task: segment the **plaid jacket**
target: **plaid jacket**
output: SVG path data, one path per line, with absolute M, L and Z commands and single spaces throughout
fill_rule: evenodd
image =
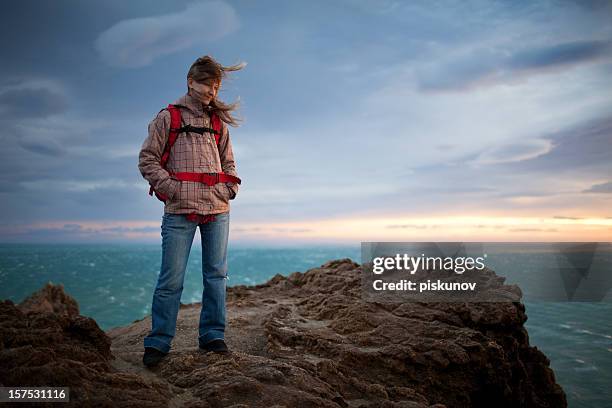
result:
M 138 167 L 143 177 L 152 185 L 155 190 L 168 197 L 164 209 L 164 213 L 186 214 L 194 212 L 201 215 L 224 213 L 230 210 L 229 201 L 235 198 L 239 188 L 237 183 L 218 183 L 212 186 L 197 182 L 182 181 L 170 176 L 168 172 L 159 165 L 168 138 L 171 119 L 168 109 L 162 109 L 148 125 L 148 135 L 140 150 Z M 229 132 L 227 125 L 221 120 L 222 128 L 218 149 L 215 141 L 214 134 L 208 133 L 201 134 L 190 132 L 179 134 L 171 150 L 166 166 L 170 172 L 194 172 L 215 173 L 222 172 L 238 177 L 235 164 Z M 209 114 L 204 108 L 202 102 L 186 94 L 173 103 L 181 110 L 182 122 L 181 126 L 190 125 L 197 127 L 211 127 Z

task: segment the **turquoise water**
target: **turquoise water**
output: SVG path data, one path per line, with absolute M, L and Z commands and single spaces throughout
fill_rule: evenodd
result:
M 10 299 L 17 303 L 49 281 L 63 284 L 67 292 L 77 300 L 82 314 L 94 318 L 103 330 L 124 325 L 150 314 L 152 295 L 161 262 L 161 246 L 128 244 L 120 245 L 41 245 L 1 244 L 0 249 L 0 299 Z M 612 407 L 612 313 L 612 303 L 548 302 L 525 302 L 529 319 L 526 324 L 531 344 L 544 352 L 550 360 L 558 382 L 564 387 L 571 407 Z M 348 258 L 361 263 L 360 247 L 321 247 L 311 246 L 300 248 L 252 248 L 230 247 L 228 281 L 229 286 L 241 284 L 251 285 L 264 282 L 278 273 L 287 275 L 295 271 L 305 271 L 333 259 Z M 202 287 L 201 278 L 201 250 L 195 244 L 190 255 L 181 303 L 191 303 L 200 301 Z

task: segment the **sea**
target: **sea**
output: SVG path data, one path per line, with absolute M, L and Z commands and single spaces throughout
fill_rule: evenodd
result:
M 103 330 L 125 325 L 151 314 L 151 301 L 161 262 L 161 246 L 157 244 L 131 244 L 0 244 L 0 299 L 10 299 L 17 304 L 47 283 L 63 284 L 66 292 L 77 300 L 81 314 L 95 319 Z M 524 300 L 528 318 L 526 325 L 531 345 L 537 347 L 549 358 L 558 383 L 562 386 L 566 393 L 570 407 L 612 407 L 612 302 L 531 301 Z M 358 263 L 362 260 L 360 246 L 310 246 L 284 248 L 246 247 L 230 244 L 228 255 L 228 286 L 264 283 L 278 273 L 285 276 L 297 271 L 304 272 L 334 259 L 349 258 Z M 187 304 L 201 301 L 202 291 L 201 264 L 201 248 L 194 243 L 188 263 L 181 302 Z M 504 276 L 504 262 L 497 266 L 496 272 Z

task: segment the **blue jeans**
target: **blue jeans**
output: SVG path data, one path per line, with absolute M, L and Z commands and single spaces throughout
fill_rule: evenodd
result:
M 155 348 L 168 354 L 176 331 L 176 323 L 183 286 L 185 273 L 193 240 L 198 224 L 187 219 L 185 215 L 165 213 L 162 220 L 162 258 L 161 269 L 152 302 L 152 330 L 144 339 L 144 346 Z M 229 231 L 229 212 L 215 215 L 215 221 L 199 224 L 202 244 L 202 266 L 203 284 L 202 305 L 199 323 L 199 344 L 202 345 L 215 339 L 224 339 L 226 316 L 227 247 Z

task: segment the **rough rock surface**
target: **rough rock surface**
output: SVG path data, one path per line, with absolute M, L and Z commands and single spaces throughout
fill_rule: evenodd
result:
M 99 327 L 95 320 L 80 315 L 76 301 L 64 292 L 63 285 L 56 286 L 49 284 L 18 305 L 9 300 L 0 302 L 0 386 L 37 386 L 70 387 L 70 406 L 122 406 L 117 400 L 125 402 L 124 406 L 165 407 L 174 394 L 168 383 L 155 377 L 119 371 L 112 367 L 111 340 Z M 57 406 L 57 403 L 31 403 L 35 407 Z M 13 403 L 6 406 L 26 407 L 28 403 Z
M 70 386 L 73 406 L 299 407 L 517 407 L 566 407 L 565 393 L 556 382 L 548 360 L 537 348 L 529 346 L 528 335 L 523 325 L 527 318 L 522 303 L 390 303 L 364 302 L 361 297 L 359 265 L 346 259 L 332 261 L 303 273 L 296 272 L 286 277 L 277 275 L 263 285 L 228 287 L 228 325 L 225 338 L 232 353 L 225 355 L 198 351 L 197 336 L 200 304 L 181 305 L 172 352 L 153 370 L 142 366 L 143 339 L 150 329 L 150 317 L 103 333 L 93 320 L 79 315 L 75 302 L 60 289 L 47 287 L 35 296 L 44 307 L 36 307 L 31 298 L 18 306 L 9 301 L 0 302 L 0 385 L 37 385 Z

